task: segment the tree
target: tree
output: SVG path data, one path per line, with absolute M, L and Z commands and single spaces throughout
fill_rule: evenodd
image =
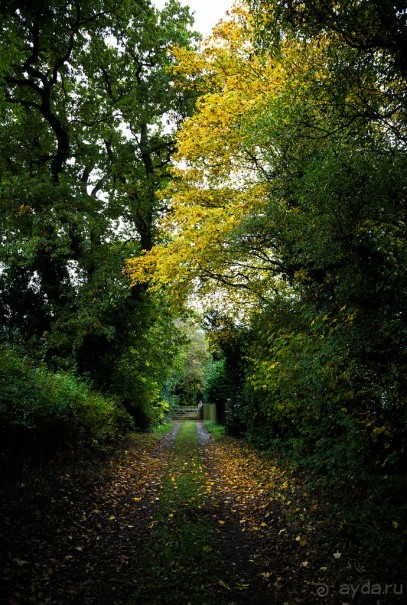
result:
M 265 445 L 278 447 L 315 471 L 335 487 L 359 483 L 378 508 L 377 494 L 391 493 L 387 515 L 403 513 L 397 508 L 405 463 L 407 390 L 404 375 L 406 352 L 406 249 L 403 237 L 406 229 L 406 123 L 404 109 L 405 83 L 400 56 L 386 47 L 393 25 L 375 46 L 370 38 L 361 57 L 356 43 L 348 44 L 345 34 L 326 20 L 317 29 L 304 18 L 298 25 L 282 18 L 278 21 L 279 47 L 258 49 L 262 13 L 251 15 L 238 6 L 229 22 L 219 25 L 210 41 L 197 52 L 180 50 L 178 72 L 202 93 L 196 114 L 186 121 L 179 137 L 175 179 L 164 195 L 171 199 L 172 211 L 167 220 L 167 241 L 140 258 L 128 263 L 135 282 L 150 278 L 152 290 L 172 285 L 181 300 L 202 293 L 202 304 L 221 303 L 225 311 L 227 296 L 232 302 L 231 310 L 248 329 L 244 352 L 245 429 Z M 288 5 L 311 16 L 305 4 L 269 2 L 283 16 Z M 364 28 L 375 32 L 375 2 Z M 358 32 L 356 16 L 346 14 L 349 30 Z M 377 489 L 376 495 L 367 485 L 373 480 Z
M 157 282 L 171 288 L 172 295 L 181 299 L 190 291 L 190 286 L 200 289 L 202 295 L 210 295 L 214 285 L 224 284 L 224 296 L 234 298 L 234 292 L 249 293 L 247 302 L 253 302 L 251 295 L 261 296 L 266 273 L 262 270 L 271 260 L 269 256 L 262 258 L 263 252 L 251 248 L 251 243 L 237 234 L 247 216 L 262 211 L 263 204 L 267 203 L 267 189 L 264 178 L 259 178 L 256 144 L 246 143 L 245 124 L 250 121 L 255 107 L 261 103 L 271 84 L 278 84 L 278 75 L 271 65 L 265 64 L 260 57 L 254 57 L 247 36 L 246 26 L 247 12 L 240 7 L 234 13 L 234 20 L 220 24 L 215 31 L 213 40 L 209 39 L 197 53 L 182 48 L 175 51 L 178 63 L 175 69 L 185 86 L 202 94 L 197 104 L 198 112 L 186 121 L 186 128 L 179 133 L 176 159 L 180 163 L 172 169 L 174 180 L 161 196 L 171 201 L 171 210 L 163 224 L 163 238 L 171 239 L 171 232 L 177 236 L 165 246 L 157 246 L 148 254 L 127 264 L 135 282 L 142 282 L 154 269 Z
M 279 43 L 284 35 L 289 31 L 295 35 L 316 37 L 327 30 L 339 35 L 345 44 L 357 50 L 358 54 L 367 55 L 372 59 L 377 51 L 385 53 L 387 57 L 387 66 L 390 71 L 396 70 L 405 79 L 407 75 L 407 40 L 406 9 L 404 1 L 392 2 L 387 0 L 380 2 L 370 2 L 369 0 L 355 1 L 343 0 L 337 3 L 330 0 L 320 0 L 311 4 L 292 0 L 285 2 L 277 0 L 250 0 L 249 2 L 258 20 L 257 31 L 267 43 Z
M 172 0 L 159 12 L 146 0 L 92 0 L 69 2 L 52 0 L 45 4 L 9 1 L 2 4 L 1 16 L 2 38 L 0 73 L 1 79 L 1 139 L 4 152 L 1 159 L 1 210 L 3 230 L 0 248 L 2 329 L 5 338 L 23 342 L 42 354 L 53 367 L 72 367 L 90 376 L 99 388 L 108 389 L 121 384 L 116 375 L 119 362 L 130 348 L 145 346 L 143 330 L 149 331 L 156 320 L 148 310 L 150 298 L 141 287 L 130 289 L 128 279 L 122 272 L 124 259 L 151 247 L 156 236 L 156 220 L 166 209 L 156 194 L 156 187 L 168 179 L 168 167 L 174 147 L 174 133 L 191 108 L 195 96 L 184 92 L 173 82 L 171 46 L 189 46 L 195 39 L 189 28 L 192 22 L 188 10 Z M 150 302 L 157 313 L 159 307 Z
M 180 359 L 181 363 L 179 372 L 174 381 L 174 390 L 177 400 L 180 405 L 196 405 L 203 396 L 205 374 L 210 360 L 210 355 L 208 349 L 208 345 L 205 333 L 201 327 L 192 321 L 183 321 L 177 320 L 177 326 L 183 338 L 184 344 L 181 351 Z

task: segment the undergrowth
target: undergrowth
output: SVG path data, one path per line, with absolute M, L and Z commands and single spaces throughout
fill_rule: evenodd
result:
M 3 346 L 0 350 L 0 440 L 3 452 L 20 452 L 36 457 L 49 457 L 61 450 L 76 449 L 80 446 L 99 448 L 115 441 L 119 435 L 132 427 L 132 419 L 117 400 L 94 391 L 91 387 L 71 374 L 61 372 L 55 373 L 27 358 L 21 358 L 12 348 Z
M 205 420 L 204 423 L 205 427 L 210 434 L 218 441 L 220 441 L 224 439 L 225 435 L 225 427 L 220 425 L 215 422 L 211 420 Z

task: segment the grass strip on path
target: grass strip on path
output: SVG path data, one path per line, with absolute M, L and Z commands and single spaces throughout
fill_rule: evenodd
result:
M 219 564 L 216 543 L 218 539 L 216 526 L 211 515 L 211 508 L 207 509 L 208 489 L 207 475 L 204 470 L 198 449 L 198 438 L 195 422 L 189 421 L 183 423 L 177 435 L 167 473 L 162 484 L 156 518 L 150 526 L 151 534 L 145 549 L 145 556 L 140 573 L 140 584 L 132 604 L 195 604 L 208 605 L 220 600 L 214 595 L 211 578 L 216 579 L 216 570 Z

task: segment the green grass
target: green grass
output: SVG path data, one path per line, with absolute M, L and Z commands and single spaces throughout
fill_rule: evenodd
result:
M 171 431 L 174 425 L 170 422 L 166 422 L 164 423 L 159 425 L 153 428 L 152 432 L 155 437 L 159 438 Z
M 163 482 L 157 513 L 146 548 L 146 556 L 143 567 L 140 571 L 141 583 L 132 603 L 148 605 L 157 604 L 175 605 L 192 604 L 208 605 L 215 602 L 215 596 L 211 591 L 211 578 L 215 578 L 219 561 L 215 546 L 218 539 L 216 526 L 211 514 L 204 506 L 209 502 L 206 492 L 207 480 L 198 451 L 198 439 L 195 422 L 187 421 L 181 427 L 177 436 L 166 476 Z
M 225 435 L 225 427 L 220 425 L 213 421 L 209 420 L 205 420 L 204 423 L 205 427 L 210 434 L 218 441 L 220 441 L 224 439 Z

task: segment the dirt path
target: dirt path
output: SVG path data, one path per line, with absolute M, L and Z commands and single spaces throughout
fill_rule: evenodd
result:
M 73 466 L 54 464 L 40 470 L 21 473 L 20 481 L 4 487 L 0 496 L 1 583 L 0 588 L 0 603 L 14 605 L 86 605 L 123 604 L 128 602 L 135 589 L 134 578 L 139 566 L 139 557 L 153 520 L 162 481 L 167 469 L 169 457 L 179 424 L 171 432 L 158 439 L 148 435 L 136 435 L 126 444 L 125 448 L 105 463 L 78 463 Z
M 225 492 L 220 473 L 213 463 L 218 453 L 216 444 L 200 423 L 185 422 L 179 431 L 169 463 L 166 476 L 163 481 L 160 499 L 152 529 L 141 558 L 145 563 L 139 573 L 139 585 L 132 602 L 136 605 L 176 605 L 180 604 L 229 605 L 248 603 L 269 604 L 274 591 L 270 591 L 255 560 L 256 554 L 255 542 L 236 517 L 233 507 L 238 505 L 236 500 L 230 497 L 231 491 Z
M 222 568 L 223 577 L 220 581 L 224 589 L 224 597 L 227 603 L 262 605 L 278 604 L 315 603 L 315 594 L 304 581 L 303 553 L 296 539 L 295 531 L 284 509 L 285 492 L 298 492 L 299 486 L 288 484 L 285 477 L 271 465 L 266 469 L 263 460 L 242 444 L 232 440 L 218 443 L 207 433 L 202 425 L 198 425 L 202 456 L 212 487 L 212 503 L 218 524 L 218 534 L 223 563 Z
M 371 596 L 338 594 L 341 586 L 350 586 L 350 592 L 363 581 L 360 568 L 347 551 L 347 545 L 336 541 L 331 527 L 329 533 L 317 517 L 323 503 L 310 501 L 304 485 L 245 444 L 229 439 L 217 443 L 200 423 L 177 424 L 167 435 L 135 435 L 124 448 L 105 463 L 53 464 L 35 472 L 26 470 L 0 493 L 1 584 L 0 603 L 10 605 L 309 605 L 316 603 L 323 605 L 401 603 L 403 598 L 391 595 L 383 601 Z

